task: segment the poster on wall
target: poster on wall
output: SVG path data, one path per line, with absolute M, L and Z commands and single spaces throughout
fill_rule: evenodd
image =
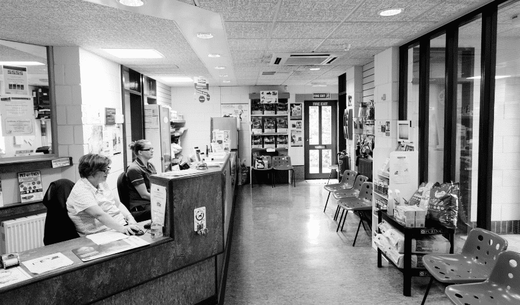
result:
M 303 145 L 303 140 L 302 131 L 300 130 L 291 130 L 291 147 L 302 147 Z
M 209 89 L 209 85 L 206 79 L 202 77 L 197 77 L 194 84 L 195 90 L 195 96 L 197 100 L 201 103 L 203 103 L 210 100 Z
M 21 203 L 25 203 L 42 201 L 44 196 L 41 175 L 40 171 L 32 171 L 30 172 L 22 172 L 18 173 L 18 179 L 20 194 Z
M 250 122 L 250 118 L 248 110 L 248 104 L 221 104 L 221 113 L 222 117 L 234 117 L 238 118 L 239 122 Z
M 7 66 L 3 66 L 2 68 L 5 85 L 5 95 L 29 95 L 28 85 L 28 81 L 27 68 L 25 67 Z
M 6 96 L 0 98 L 0 114 L 2 118 L 2 136 L 15 136 L 34 135 L 34 114 L 33 103 L 30 97 L 4 97 Z
M 302 128 L 302 120 L 292 120 L 291 123 L 291 129 L 297 129 L 301 130 Z
M 88 146 L 88 152 L 91 153 L 98 154 L 102 154 L 104 150 L 103 141 L 103 125 L 83 125 L 84 136 L 87 140 Z
M 278 103 L 278 92 L 277 90 L 274 90 L 270 91 L 260 91 L 260 103 L 263 104 L 274 104 Z
M 301 120 L 302 118 L 302 104 L 300 103 L 294 103 L 290 104 L 290 119 L 293 120 Z

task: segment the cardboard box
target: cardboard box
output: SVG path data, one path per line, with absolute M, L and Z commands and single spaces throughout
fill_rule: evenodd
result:
M 427 211 L 428 210 L 415 206 L 414 205 L 415 213 L 415 227 L 419 228 L 424 227 L 425 227 L 425 222 Z
M 394 207 L 394 217 L 397 222 L 406 227 L 415 227 L 415 210 L 413 206 L 403 205 L 401 204 Z

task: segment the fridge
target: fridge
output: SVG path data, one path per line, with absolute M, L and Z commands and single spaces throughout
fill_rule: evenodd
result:
M 211 142 L 211 148 L 213 152 L 221 152 L 217 150 L 219 150 L 227 152 L 235 150 L 238 151 L 238 119 L 235 117 L 212 117 L 210 127 L 211 132 L 210 136 Z
M 171 170 L 171 160 L 172 156 L 171 149 L 170 118 L 170 108 L 161 105 L 153 104 L 153 105 L 144 105 L 145 123 L 145 139 L 149 140 L 154 150 L 154 156 L 150 161 L 154 166 L 159 174 Z

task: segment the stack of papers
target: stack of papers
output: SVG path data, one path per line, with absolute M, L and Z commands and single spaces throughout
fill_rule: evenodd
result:
M 148 242 L 136 236 L 128 236 L 118 232 L 109 231 L 100 233 L 88 235 L 87 238 L 91 239 L 96 244 L 93 246 L 86 246 L 71 250 L 73 253 L 84 262 L 122 252 L 132 249 L 148 245 Z

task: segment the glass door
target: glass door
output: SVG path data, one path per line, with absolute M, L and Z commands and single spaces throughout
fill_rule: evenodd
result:
M 304 101 L 305 123 L 304 137 L 305 165 L 305 179 L 325 179 L 329 177 L 330 171 L 329 165 L 337 163 L 336 157 L 337 135 L 337 101 Z

